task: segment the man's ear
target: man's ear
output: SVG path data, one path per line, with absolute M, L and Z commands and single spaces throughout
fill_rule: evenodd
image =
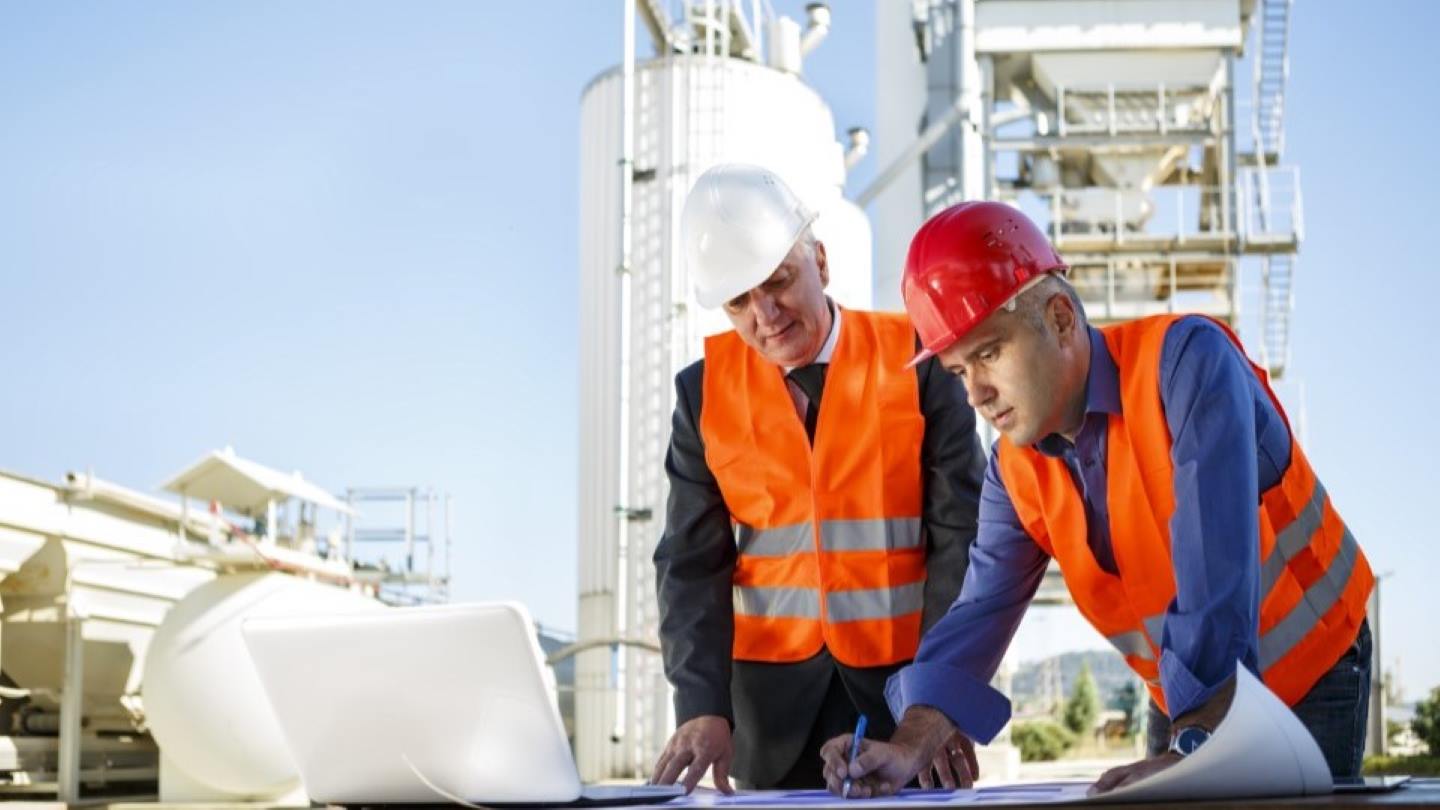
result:
M 1074 303 L 1069 296 L 1062 292 L 1056 292 L 1047 303 L 1047 318 L 1055 330 L 1060 342 L 1064 344 L 1074 339 L 1079 323 L 1079 318 Z
M 829 275 L 827 254 L 823 242 L 816 240 L 813 244 L 813 250 L 816 263 L 819 273 L 822 289 L 828 286 Z

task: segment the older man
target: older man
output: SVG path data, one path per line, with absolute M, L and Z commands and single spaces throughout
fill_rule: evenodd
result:
M 926 635 L 913 664 L 891 680 L 886 693 L 901 725 L 888 743 L 870 744 L 853 767 L 846 766 L 843 736 L 825 744 L 827 782 L 837 791 L 846 775 L 861 780 L 853 795 L 884 794 L 907 782 L 955 730 L 987 742 L 1008 720 L 1009 703 L 987 685 L 1051 558 L 1057 560 L 1078 610 L 1115 646 L 1149 688 L 1153 707 L 1150 758 L 1107 772 L 1095 790 L 1109 790 L 1171 765 L 1203 745 L 1230 704 L 1237 661 L 1260 675 L 1315 736 L 1334 776 L 1356 776 L 1363 748 L 1370 663 L 1366 602 L 1374 580 L 1367 563 L 1293 435 L 1263 372 L 1248 361 L 1230 328 L 1202 316 L 1164 315 L 1098 329 L 1087 326 L 1079 300 L 1062 275 L 1066 266 L 1043 235 L 1019 210 L 982 201 L 954 206 L 925 223 L 912 242 L 902 285 L 906 307 L 929 355 L 966 382 L 972 406 L 1002 433 L 990 457 L 968 575 L 956 606 Z
M 683 775 L 687 791 L 712 767 L 716 786 L 729 793 L 731 774 L 752 787 L 822 787 L 820 745 L 867 714 L 879 734 L 894 728 L 882 696 L 886 678 L 913 656 L 922 631 L 941 616 L 957 594 L 972 537 L 984 460 L 962 384 L 932 361 L 903 369 L 918 344 L 904 316 L 842 309 L 823 293 L 830 277 L 825 248 L 809 230 L 815 217 L 776 175 L 756 166 L 723 165 L 704 173 L 688 197 L 682 215 L 682 237 L 699 302 L 722 307 L 735 329 L 706 340 L 705 357 L 678 374 L 672 439 L 666 462 L 671 490 L 664 533 L 655 553 L 665 668 L 674 687 L 677 728 L 655 766 L 653 781 L 668 785 Z

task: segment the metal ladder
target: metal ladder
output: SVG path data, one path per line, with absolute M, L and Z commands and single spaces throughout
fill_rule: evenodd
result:
M 1293 276 L 1298 256 L 1292 254 L 1276 254 L 1264 258 L 1264 307 L 1263 352 L 1264 361 L 1272 377 L 1279 379 L 1283 374 L 1289 358 L 1289 340 L 1290 320 L 1294 304 Z
M 1254 94 L 1255 103 L 1252 131 L 1257 168 L 1254 187 L 1261 230 L 1269 230 L 1271 217 L 1267 167 L 1280 161 L 1284 147 L 1284 98 L 1289 69 L 1288 52 L 1290 14 L 1293 0 L 1262 0 Z M 1289 330 L 1294 301 L 1293 277 L 1297 257 L 1291 253 L 1265 256 L 1263 268 L 1264 298 L 1263 357 L 1271 375 L 1278 379 L 1283 373 L 1289 359 Z
M 1255 111 L 1257 126 L 1256 157 L 1268 163 L 1278 162 L 1284 148 L 1284 109 L 1285 87 L 1288 77 L 1288 46 L 1290 14 L 1293 0 L 1262 0 L 1257 60 Z

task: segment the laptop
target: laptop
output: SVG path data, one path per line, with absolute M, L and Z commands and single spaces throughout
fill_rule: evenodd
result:
M 1394 791 L 1411 780 L 1410 775 L 1387 775 L 1383 776 L 1369 776 L 1340 778 L 1334 779 L 1334 789 L 1336 793 L 1382 793 Z
M 242 622 L 242 635 L 311 801 L 334 804 L 414 804 L 431 803 L 589 805 L 659 803 L 684 794 L 682 786 L 582 786 L 553 695 L 553 678 L 543 661 L 531 618 L 521 604 L 494 603 L 397 608 L 346 616 L 255 618 Z

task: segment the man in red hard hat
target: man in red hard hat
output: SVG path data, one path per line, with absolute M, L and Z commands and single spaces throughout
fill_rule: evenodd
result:
M 882 795 L 908 783 L 956 733 L 987 743 L 1008 721 L 1009 703 L 988 684 L 1053 556 L 1080 613 L 1112 643 L 1147 685 L 1151 698 L 1148 758 L 1103 774 L 1094 790 L 1111 790 L 1175 763 L 1204 744 L 1230 705 L 1238 661 L 1262 678 L 1314 734 L 1334 777 L 1358 775 L 1365 735 L 1372 647 L 1365 608 L 1374 580 L 1367 562 L 1292 434 L 1280 403 L 1229 327 L 1203 316 L 1162 315 L 1098 329 L 1088 325 L 1078 296 L 1063 276 L 1067 267 L 1041 231 L 1019 211 L 1002 203 L 971 202 L 949 208 L 928 221 L 913 238 L 902 282 L 905 305 L 924 348 L 913 362 L 933 356 L 966 383 L 970 404 L 1002 434 L 990 454 L 969 570 L 955 605 L 924 637 L 914 661 L 887 683 L 887 701 L 900 724 L 888 742 L 869 742 L 853 766 L 847 763 L 849 737 L 836 737 L 822 748 L 828 787 L 838 792 L 847 775 L 857 781 L 850 795 Z

